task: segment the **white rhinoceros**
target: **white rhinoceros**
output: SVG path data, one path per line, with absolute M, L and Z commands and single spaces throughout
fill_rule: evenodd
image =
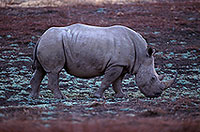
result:
M 174 82 L 175 78 L 166 82 L 161 82 L 163 76 L 159 76 L 156 72 L 154 66 L 154 49 L 150 48 L 147 48 L 147 43 L 140 34 L 127 27 L 118 25 L 109 27 L 100 27 L 81 24 L 75 24 L 65 27 L 52 27 L 45 32 L 38 41 L 35 47 L 33 55 L 34 62 L 33 63 L 34 75 L 31 80 L 32 93 L 29 95 L 34 98 L 39 96 L 40 84 L 44 76 L 48 73 L 48 86 L 53 92 L 55 97 L 60 98 L 65 98 L 59 89 L 59 73 L 63 68 L 70 74 L 82 78 L 89 78 L 104 75 L 104 78 L 99 89 L 94 95 L 97 97 L 102 97 L 105 90 L 112 84 L 112 85 L 117 97 L 123 97 L 124 95 L 121 88 L 122 80 L 126 73 L 135 74 L 136 78 L 136 83 L 143 94 L 148 97 L 157 97 L 161 95 L 162 91 L 168 87 Z

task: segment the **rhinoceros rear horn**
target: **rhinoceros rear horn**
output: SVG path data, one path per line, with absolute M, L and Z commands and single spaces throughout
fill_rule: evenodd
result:
M 164 82 L 163 81 L 164 87 L 165 85 L 164 90 L 168 88 L 175 82 L 176 82 L 177 76 L 178 73 L 176 71 L 176 74 L 174 78 L 170 80 L 166 81 L 168 82 Z

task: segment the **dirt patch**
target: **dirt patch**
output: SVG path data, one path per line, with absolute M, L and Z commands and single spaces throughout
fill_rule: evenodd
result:
M 98 5 L 74 5 L 58 7 L 33 7 L 29 8 L 13 7 L 0 8 L 0 131 L 53 131 L 57 130 L 62 131 L 120 131 L 124 130 L 131 131 L 199 131 L 200 115 L 200 86 L 199 82 L 200 76 L 200 46 L 199 42 L 200 28 L 200 3 L 197 1 L 177 1 L 166 2 L 165 1 L 150 3 L 112 4 Z M 47 78 L 44 79 L 41 87 L 40 98 L 34 100 L 27 97 L 31 91 L 29 81 L 32 75 L 32 70 L 31 68 L 33 47 L 38 39 L 49 27 L 56 26 L 66 26 L 75 23 L 82 23 L 100 26 L 109 26 L 118 24 L 127 26 L 142 34 L 151 46 L 156 49 L 155 60 L 156 69 L 159 74 L 165 73 L 169 76 L 163 79 L 167 80 L 178 71 L 178 78 L 177 83 L 163 93 L 161 97 L 152 99 L 146 98 L 139 90 L 134 81 L 134 76 L 128 75 L 124 78 L 123 85 L 123 91 L 127 94 L 127 98 L 114 98 L 112 89 L 107 90 L 105 94 L 105 99 L 96 99 L 92 98 L 92 94 L 97 90 L 101 83 L 102 77 L 90 79 L 82 79 L 71 76 L 63 70 L 60 74 L 60 87 L 63 94 L 67 96 L 67 99 L 63 100 L 54 99 L 52 93 L 47 87 Z

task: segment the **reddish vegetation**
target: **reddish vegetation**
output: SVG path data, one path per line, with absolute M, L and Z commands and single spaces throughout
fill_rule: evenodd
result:
M 102 131 L 107 132 L 147 132 L 145 131 L 152 132 L 161 132 L 159 131 L 166 132 L 198 132 L 200 129 L 200 124 L 199 126 L 200 121 L 196 122 L 192 121 L 175 121 L 171 119 L 159 118 L 151 118 L 153 117 L 147 118 L 141 117 L 137 118 L 123 117 L 124 118 L 106 119 L 94 119 L 80 123 L 68 121 L 60 121 L 62 120 L 54 121 L 40 121 L 36 120 L 30 121 L 19 121 L 14 120 L 8 121 L 4 123 L 1 123 L 0 127 L 0 131 L 5 132 L 18 132 L 16 131 L 25 132 L 53 132 L 57 131 L 62 132 L 102 132 Z
M 179 53 L 190 50 L 197 50 L 197 54 L 199 54 L 200 19 L 200 4 L 198 1 L 174 0 L 175 2 L 138 3 L 136 3 L 125 5 L 103 5 L 99 6 L 89 5 L 80 5 L 57 7 L 33 8 L 23 8 L 17 7 L 13 8 L 9 7 L 4 8 L 0 8 L 0 38 L 0 51 L 10 48 L 8 44 L 18 43 L 24 54 L 32 57 L 32 48 L 27 49 L 27 45 L 31 42 L 36 43 L 37 39 L 47 28 L 54 26 L 66 26 L 75 23 L 82 23 L 101 26 L 108 26 L 118 24 L 130 27 L 142 34 L 149 43 L 156 43 L 156 45 L 151 45 L 158 51 L 162 51 L 166 53 L 172 52 Z M 47 109 L 31 108 L 5 108 L 0 109 L 0 113 L 3 113 L 7 117 L 0 117 L 0 132 L 12 132 L 16 131 L 25 132 L 44 132 L 65 131 L 74 132 L 78 131 L 91 132 L 95 131 L 100 132 L 120 131 L 129 132 L 137 131 L 168 132 L 196 132 L 200 131 L 200 102 L 198 97 L 184 97 L 176 100 L 177 101 L 161 102 L 162 98 L 158 99 L 158 103 L 152 102 L 145 102 L 131 97 L 129 102 L 115 104 L 95 103 L 88 106 L 93 108 L 94 115 L 87 117 L 80 116 L 79 114 L 87 114 L 91 112 L 86 110 L 81 106 L 77 105 L 66 108 L 70 111 L 64 112 L 63 109 L 67 107 L 57 103 L 54 112 L 57 112 L 54 120 L 41 120 L 41 113 Z M 181 65 L 187 65 L 195 62 L 196 60 L 189 59 L 191 60 L 184 60 L 176 61 L 176 65 L 175 69 L 182 69 Z M 163 63 L 173 62 L 173 60 L 161 58 L 158 54 L 155 64 L 159 64 L 160 68 L 166 68 Z M 190 44 L 185 46 L 179 45 L 173 45 L 168 42 L 171 40 L 176 40 L 179 42 L 183 41 Z M 0 100 L 0 101 L 4 106 L 17 105 L 17 101 L 12 104 Z M 118 110 L 127 107 L 136 110 L 135 114 L 125 110 Z M 24 65 L 31 67 L 29 63 L 21 62 L 13 64 L 13 66 Z M 6 70 L 7 64 L 3 61 L 0 65 L 0 70 Z M 108 110 L 116 111 L 117 114 L 106 114 L 101 111 L 110 111 Z M 191 105 L 191 102 L 195 102 L 198 106 Z M 13 37 L 5 37 L 10 34 Z M 36 39 L 32 39 L 32 35 L 36 37 Z M 186 72 L 184 74 L 190 74 L 192 73 Z M 145 107 L 146 111 L 142 111 Z M 185 85 L 180 84 L 180 87 Z M 181 75 L 183 72 L 179 72 Z
M 184 122 L 180 121 L 169 120 L 157 118 L 133 118 L 127 117 L 129 118 L 121 118 L 102 120 L 104 119 L 95 119 L 88 121 L 87 121 L 80 123 L 75 123 L 64 121 L 52 121 L 44 122 L 38 121 L 9 121 L 5 123 L 1 123 L 0 127 L 0 131 L 5 132 L 18 132 L 16 131 L 25 132 L 56 132 L 54 131 L 63 132 L 103 132 L 101 131 L 108 132 L 147 132 L 145 131 L 152 132 L 161 132 L 159 131 L 166 132 L 199 132 L 200 128 L 199 122 L 195 122 L 187 121 Z

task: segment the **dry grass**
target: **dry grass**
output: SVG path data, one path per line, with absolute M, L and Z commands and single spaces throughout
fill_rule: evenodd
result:
M 122 4 L 136 2 L 153 2 L 157 0 L 1 0 L 0 3 L 0 7 L 11 6 L 29 7 L 36 7 L 53 6 L 60 6 L 67 5 L 84 4 L 93 4 L 97 5 L 102 4 Z

